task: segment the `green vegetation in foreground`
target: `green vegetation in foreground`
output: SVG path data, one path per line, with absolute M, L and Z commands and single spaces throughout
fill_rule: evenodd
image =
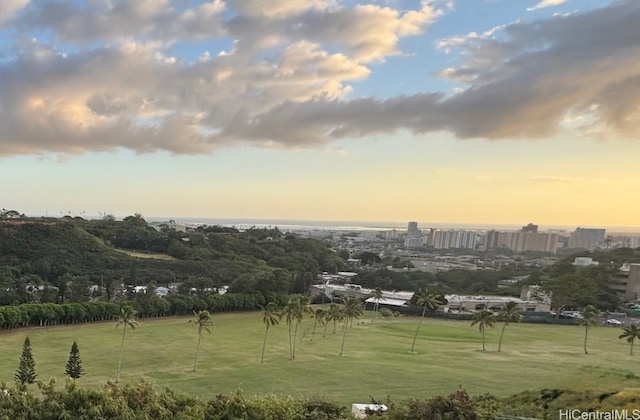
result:
M 590 389 L 609 390 L 640 388 L 640 368 L 629 352 L 629 344 L 619 338 L 620 328 L 592 328 L 589 332 L 589 355 L 583 352 L 584 328 L 575 326 L 512 324 L 504 337 L 501 353 L 496 352 L 500 329 L 486 330 L 486 352 L 481 351 L 482 335 L 467 322 L 426 318 L 419 332 L 414 355 L 409 352 L 419 318 L 379 318 L 373 323 L 371 312 L 352 324 L 343 356 L 339 356 L 342 335 L 328 330 L 325 338 L 317 332 L 311 341 L 313 320 L 306 316 L 299 328 L 295 360 L 290 359 L 288 331 L 283 322 L 270 328 L 264 363 L 260 363 L 265 328 L 261 312 L 214 315 L 213 333 L 200 343 L 197 372 L 193 373 L 193 354 L 198 338 L 188 317 L 143 320 L 135 330 L 127 331 L 122 361 L 121 382 L 137 383 L 141 379 L 196 396 L 207 398 L 220 393 L 230 394 L 241 388 L 248 395 L 272 393 L 300 397 L 320 395 L 344 404 L 369 401 L 371 396 L 382 401 L 388 396 L 396 400 L 446 394 L 463 388 L 473 395 L 489 393 L 504 397 L 526 390 L 549 388 L 580 390 Z M 26 336 L 30 338 L 39 379 L 45 382 L 54 377 L 62 384 L 70 346 L 75 340 L 82 351 L 82 360 L 86 375 L 77 381 L 80 386 L 100 387 L 115 379 L 122 331 L 115 329 L 115 322 L 47 328 L 32 328 L 3 332 L 0 339 L 0 381 L 10 383 L 18 366 L 22 344 Z

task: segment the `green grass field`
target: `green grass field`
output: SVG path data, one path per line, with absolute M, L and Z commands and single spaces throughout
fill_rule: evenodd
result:
M 455 391 L 461 387 L 473 394 L 492 393 L 503 397 L 528 389 L 556 388 L 618 390 L 624 388 L 640 388 L 639 356 L 630 357 L 628 343 L 618 339 L 621 328 L 599 327 L 589 330 L 589 355 L 584 355 L 582 348 L 584 328 L 576 326 L 513 324 L 507 328 L 501 354 L 496 351 L 501 324 L 487 332 L 487 352 L 481 351 L 481 334 L 466 321 L 424 319 L 416 346 L 417 354 L 409 353 L 418 318 L 379 319 L 371 323 L 370 312 L 348 331 L 344 356 L 338 356 L 342 334 L 332 334 L 332 324 L 323 339 L 321 326 L 311 338 L 312 319 L 305 319 L 300 328 L 296 360 L 290 360 L 287 327 L 284 322 L 270 329 L 264 365 L 259 362 L 264 330 L 261 315 L 256 313 L 216 314 L 212 335 L 203 337 L 197 374 L 191 371 L 197 338 L 196 328 L 184 318 L 142 320 L 137 329 L 126 333 L 121 382 L 136 382 L 140 379 L 206 398 L 219 393 L 231 393 L 239 389 L 248 395 L 272 393 L 300 396 L 325 396 L 342 403 L 368 402 L 370 398 L 383 399 L 388 395 L 393 399 L 416 398 Z M 5 331 L 0 332 L 0 381 L 12 382 L 25 336 L 30 336 L 37 365 L 38 379 L 47 381 L 53 378 L 64 384 L 64 368 L 72 342 L 77 339 L 86 375 L 78 380 L 81 385 L 98 386 L 115 378 L 121 334 L 113 322 Z

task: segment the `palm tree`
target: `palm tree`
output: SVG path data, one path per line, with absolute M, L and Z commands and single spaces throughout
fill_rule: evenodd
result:
M 123 326 L 123 331 L 122 335 L 120 352 L 116 378 L 116 382 L 118 384 L 121 370 L 121 363 L 122 359 L 125 334 L 127 326 L 134 330 L 138 326 L 138 322 L 136 318 L 136 310 L 131 306 L 121 306 L 117 321 L 116 328 L 121 325 Z
M 412 346 L 410 352 L 413 353 L 414 351 L 415 344 L 420 327 L 427 309 L 432 310 L 436 309 L 442 302 L 439 294 L 434 291 L 427 289 L 419 289 L 414 295 L 416 299 L 416 304 L 423 307 L 422 315 L 418 324 L 413 340 Z
M 262 307 L 263 322 L 265 325 L 265 332 L 261 357 L 261 363 L 265 362 L 264 361 L 264 355 L 266 344 L 267 338 L 267 334 L 269 327 L 278 324 L 280 315 L 278 311 L 277 305 L 273 302 L 269 302 L 266 307 Z
M 376 320 L 378 313 L 379 303 L 383 296 L 383 292 L 382 292 L 381 288 L 377 287 L 374 291 L 372 296 L 375 302 L 374 307 L 374 321 Z
M 636 324 L 632 324 L 623 328 L 623 333 L 619 337 L 619 339 L 626 338 L 626 340 L 630 345 L 630 355 L 633 356 L 633 343 L 636 338 L 640 340 L 640 329 Z
M 297 325 L 301 322 L 303 315 L 303 311 L 302 307 L 300 303 L 300 299 L 296 298 L 297 299 L 289 299 L 282 312 L 281 311 L 281 316 L 285 317 L 285 320 L 288 326 L 290 349 L 290 355 L 291 359 L 295 359 L 295 337 L 292 333 L 292 326 L 294 321 L 296 321 L 296 332 L 297 330 Z
M 197 364 L 198 357 L 199 347 L 204 331 L 211 334 L 209 327 L 213 326 L 213 319 L 211 314 L 206 310 L 202 310 L 197 312 L 194 311 L 195 318 L 188 321 L 193 323 L 196 325 L 198 334 L 198 340 L 196 350 L 194 363 L 193 368 L 193 372 L 196 372 Z
M 474 312 L 473 321 L 472 320 L 471 326 L 477 325 L 479 326 L 479 330 L 482 334 L 482 347 L 483 351 L 486 351 L 485 344 L 485 330 L 492 327 L 495 320 L 495 315 L 490 311 L 485 309 Z
M 499 342 L 498 348 L 498 352 L 500 352 L 504 333 L 506 328 L 509 323 L 514 322 L 518 323 L 522 321 L 523 317 L 522 313 L 520 308 L 514 300 L 506 302 L 498 315 L 499 320 L 503 321 L 503 326 L 500 337 Z
M 591 305 L 586 305 L 580 313 L 582 317 L 578 322 L 578 325 L 586 326 L 585 327 L 584 343 L 583 345 L 585 354 L 588 354 L 587 347 L 587 343 L 588 329 L 592 326 L 596 325 L 596 319 L 599 314 L 599 312 L 595 307 Z
M 312 338 L 315 334 L 316 327 L 318 322 L 322 325 L 325 325 L 325 318 L 327 314 L 327 311 L 323 309 L 319 308 L 314 311 L 314 316 L 313 314 L 314 320 L 314 324 L 312 332 Z
M 326 316 L 325 332 L 323 333 L 323 337 L 326 333 L 326 328 L 327 324 L 331 321 L 333 322 L 333 332 L 335 335 L 336 331 L 337 323 L 342 319 L 341 308 L 336 303 L 331 303 Z
M 357 319 L 362 315 L 363 311 L 361 301 L 354 297 L 349 297 L 344 306 L 344 312 L 345 322 L 343 328 L 343 337 L 340 352 L 340 357 L 343 353 L 344 346 L 347 330 L 347 326 L 350 320 Z

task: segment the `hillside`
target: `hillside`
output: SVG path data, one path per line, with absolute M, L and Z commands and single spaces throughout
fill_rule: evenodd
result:
M 128 217 L 121 221 L 109 220 L 86 220 L 79 218 L 67 218 L 60 220 L 21 219 L 0 222 L 0 288 L 0 304 L 31 302 L 24 289 L 28 285 L 47 285 L 65 289 L 71 281 L 81 285 L 102 284 L 108 288 L 121 284 L 136 285 L 182 283 L 186 289 L 202 290 L 223 285 L 230 285 L 233 291 L 273 293 L 304 292 L 320 271 L 336 271 L 344 266 L 344 261 L 324 244 L 313 239 L 301 239 L 291 235 L 284 235 L 276 229 L 252 229 L 242 232 L 229 228 L 205 227 L 189 232 L 178 232 L 167 229 L 159 232 L 148 225 L 140 215 Z M 21 298 L 6 298 L 7 292 L 21 295 Z M 140 258 L 149 255 L 156 258 Z M 44 300 L 51 301 L 50 295 Z

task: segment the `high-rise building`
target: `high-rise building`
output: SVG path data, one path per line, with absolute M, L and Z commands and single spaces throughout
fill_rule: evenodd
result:
M 604 245 L 606 234 L 606 229 L 600 229 L 582 228 L 578 227 L 575 231 L 570 234 L 568 242 L 568 248 L 578 248 L 591 250 Z
M 421 237 L 421 233 L 418 227 L 418 223 L 413 221 L 412 221 L 408 223 L 407 236 L 407 237 L 414 238 Z
M 534 251 L 555 253 L 559 245 L 560 237 L 557 233 L 544 233 L 517 231 L 505 232 L 487 231 L 486 249 L 505 248 L 517 252 Z
M 432 230 L 430 235 L 428 244 L 437 249 L 449 249 L 458 248 L 475 249 L 478 237 L 476 233 L 472 231 L 444 230 Z
M 527 225 L 522 227 L 521 231 L 524 232 L 537 233 L 538 231 L 538 225 L 532 224 L 533 223 L 528 223 Z

